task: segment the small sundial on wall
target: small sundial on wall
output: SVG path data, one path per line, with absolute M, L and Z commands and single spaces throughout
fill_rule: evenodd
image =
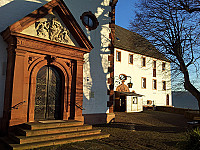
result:
M 121 79 L 122 81 L 127 79 L 126 75 L 122 74 L 120 74 L 119 77 L 120 81 Z

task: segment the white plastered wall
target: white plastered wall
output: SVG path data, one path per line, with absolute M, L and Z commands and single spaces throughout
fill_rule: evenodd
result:
M 131 52 L 115 48 L 115 52 L 114 54 L 115 58 L 114 62 L 115 66 L 114 67 L 115 83 L 114 90 L 116 90 L 116 88 L 120 83 L 120 79 L 119 81 L 118 77 L 120 74 L 124 74 L 128 76 L 131 76 L 131 80 L 133 84 L 133 88 L 129 88 L 131 93 L 133 90 L 138 94 L 145 95 L 141 98 L 143 98 L 143 105 L 147 105 L 147 100 L 149 100 L 153 101 L 156 106 L 166 106 L 166 97 L 168 93 L 169 95 L 169 105 L 172 105 L 171 90 L 171 78 L 170 63 L 157 59 L 152 58 L 150 57 L 146 57 L 146 67 L 142 67 L 142 58 L 143 56 L 139 54 L 131 53 Z M 121 52 L 121 62 L 117 62 L 116 59 L 116 50 Z M 156 77 L 153 77 L 153 60 L 156 60 Z M 142 77 L 146 77 L 146 89 L 142 89 Z M 133 54 L 133 64 L 129 64 L 128 62 L 129 54 Z M 153 91 L 153 79 L 157 79 L 157 89 Z M 166 62 L 166 71 L 162 71 L 162 62 Z M 166 81 L 166 90 L 162 90 L 162 81 Z M 126 86 L 130 81 L 130 78 L 128 78 L 125 82 Z
M 40 7 L 49 1 L 51 0 L 0 0 L 0 32 L 4 31 L 7 27 L 11 25 L 24 17 L 36 9 Z M 3 114 L 4 96 L 5 86 L 6 72 L 7 56 L 7 52 L 6 47 L 7 49 L 7 44 L 3 39 L 1 35 L 0 37 L 0 118 L 1 118 Z
M 110 43 L 109 32 L 110 34 L 109 22 L 111 21 L 109 15 L 109 11 L 111 11 L 111 7 L 109 6 L 110 0 L 67 0 L 66 3 L 68 7 L 89 39 L 94 47 L 90 53 L 85 55 L 85 61 L 83 71 L 83 77 L 84 75 L 83 84 L 83 108 L 86 110 L 83 110 L 83 114 L 107 113 L 108 113 L 109 109 L 107 106 L 107 101 L 109 101 L 109 96 L 107 95 L 107 91 L 108 87 L 107 80 L 110 76 L 108 70 L 109 63 L 108 60 L 108 56 L 110 53 L 108 46 Z M 91 11 L 96 17 L 100 25 L 94 30 L 89 31 L 89 30 L 85 28 L 80 19 L 80 17 L 83 13 Z
M 133 96 L 127 96 L 126 99 L 126 112 L 129 112 L 127 113 L 132 112 L 139 112 L 143 111 L 143 98 L 141 97 L 137 97 L 137 102 L 135 103 L 133 103 Z
M 109 6 L 110 0 L 64 0 L 64 1 L 74 17 L 83 30 L 86 35 L 91 42 L 94 48 L 89 54 L 85 54 L 84 72 L 83 87 L 83 107 L 86 109 L 82 112 L 85 114 L 100 113 L 104 113 L 108 112 L 107 102 L 109 99 L 107 92 L 108 85 L 107 84 L 107 80 L 110 76 L 108 70 L 108 56 L 110 53 L 108 46 L 110 43 L 109 33 L 110 33 L 109 23 L 110 21 L 109 12 L 111 11 L 111 7 Z M 0 0 L 0 33 L 4 30 L 9 26 L 21 19 L 33 11 L 50 1 L 51 0 Z M 5 75 L 2 75 L 1 72 L 5 66 L 1 65 L 6 63 L 6 49 L 7 45 L 0 36 L 0 95 L 0 117 L 2 117 L 4 96 L 5 79 Z M 96 16 L 96 17 L 99 22 L 99 26 L 95 30 L 89 31 L 84 27 L 79 17 L 84 13 L 90 11 Z

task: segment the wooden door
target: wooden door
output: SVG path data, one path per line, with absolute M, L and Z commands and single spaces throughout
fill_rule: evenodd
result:
M 37 120 L 57 119 L 61 119 L 61 94 L 61 85 L 62 85 L 61 81 L 61 77 L 57 69 L 51 66 L 43 66 L 39 71 L 37 75 L 36 89 L 35 104 L 34 119 Z

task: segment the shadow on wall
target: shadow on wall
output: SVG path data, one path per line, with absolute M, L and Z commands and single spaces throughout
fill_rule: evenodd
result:
M 3 112 L 4 98 L 5 82 L 6 78 L 6 72 L 7 56 L 7 50 L 6 52 L 7 45 L 4 41 L 2 37 L 0 35 L 0 119 L 3 115 Z
M 24 17 L 33 11 L 45 4 L 51 0 L 34 0 L 30 1 L 24 0 L 14 0 L 10 2 L 9 1 L 6 5 L 5 3 L 4 6 L 2 1 L 1 3 L 0 1 L 0 5 L 3 5 L 3 6 L 0 7 L 0 20 L 4 20 L 0 22 L 0 32 L 1 32 L 6 29 L 6 28 Z
M 1 32 L 11 25 L 17 21 L 21 19 L 36 9 L 48 2 L 47 0 L 34 0 L 31 2 L 32 1 L 22 0 L 7 0 L 7 4 L 5 1 L 0 1 L 0 21 L 1 19 L 0 26 L 0 32 Z M 4 89 L 5 85 L 6 73 L 5 75 L 6 70 L 7 56 L 7 50 L 6 52 L 7 45 L 4 41 L 2 37 L 0 37 L 0 82 L 0 117 L 2 117 L 3 113 L 4 94 Z
M 108 111 L 107 102 L 109 100 L 109 96 L 107 94 L 107 83 L 108 67 L 108 63 L 107 59 L 110 52 L 108 49 L 108 45 L 110 42 L 109 35 L 110 31 L 109 24 L 110 20 L 109 16 L 110 6 L 105 6 L 104 3 L 108 3 L 108 1 L 104 0 L 93 1 L 89 0 L 90 5 L 86 4 L 87 1 L 73 0 L 69 0 L 69 3 L 78 3 L 80 7 L 85 8 L 81 10 L 89 11 L 91 10 L 97 17 L 100 24 L 95 30 L 89 32 L 81 23 L 80 25 L 85 32 L 85 33 L 89 38 L 91 42 L 94 46 L 94 48 L 89 55 L 88 60 L 87 58 L 86 65 L 89 61 L 89 68 L 92 81 L 91 87 L 86 82 L 86 85 L 84 88 L 88 88 L 92 91 L 94 91 L 94 99 L 87 99 L 84 94 L 84 105 L 86 108 L 86 112 L 104 113 Z M 38 8 L 45 4 L 51 0 L 34 0 L 30 1 L 24 0 L 11 0 L 7 4 L 3 4 L 3 2 L 0 2 L 0 6 L 2 3 L 2 7 L 0 7 L 0 19 L 3 20 L 0 24 L 0 32 L 6 29 L 6 28 Z M 3 46 L 0 46 L 0 51 L 6 51 L 6 44 L 3 44 Z M 80 10 L 73 10 L 79 13 L 79 17 L 81 16 L 83 12 L 80 13 Z M 0 40 L 1 43 L 5 43 L 1 38 Z M 80 18 L 76 19 L 80 24 Z M 68 0 L 66 3 L 67 7 L 69 7 L 67 4 Z M 94 106 L 93 108 L 87 106 Z M 73 16 L 75 13 L 72 12 Z M 6 52 L 3 53 L 6 55 Z M 88 9 L 84 7 L 88 7 Z
M 83 100 L 84 98 L 84 106 L 86 110 L 82 112 L 85 114 L 90 113 L 105 113 L 108 111 L 107 102 L 109 100 L 109 96 L 107 94 L 107 75 L 109 75 L 108 68 L 108 55 L 110 54 L 110 50 L 108 48 L 108 44 L 110 44 L 110 41 L 109 36 L 110 30 L 109 26 L 110 18 L 108 17 L 108 13 L 110 10 L 110 6 L 104 6 L 103 4 L 103 0 L 99 1 L 95 1 L 96 11 L 97 12 L 91 12 L 98 15 L 96 15 L 98 22 L 99 20 L 99 25 L 97 29 L 90 31 L 92 32 L 87 31 L 84 27 L 85 32 L 90 39 L 90 40 L 94 47 L 90 53 L 87 59 L 85 59 L 85 66 L 89 67 L 87 68 L 83 68 L 91 71 L 90 72 L 91 81 L 88 81 L 84 80 L 85 84 L 84 85 L 84 89 L 88 89 L 86 90 L 94 92 L 88 96 L 84 95 Z M 95 98 L 91 98 L 92 96 L 94 93 L 94 97 Z

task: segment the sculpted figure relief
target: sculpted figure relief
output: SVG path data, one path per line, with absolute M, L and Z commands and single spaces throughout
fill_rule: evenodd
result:
M 60 42 L 61 43 L 66 43 L 66 45 L 69 41 L 69 37 L 70 33 L 69 30 L 62 26 L 62 24 L 55 18 L 50 18 L 48 19 L 47 20 L 47 21 L 40 22 L 42 21 L 40 21 L 35 23 L 35 28 L 38 36 L 42 37 L 47 38 L 52 41 Z

